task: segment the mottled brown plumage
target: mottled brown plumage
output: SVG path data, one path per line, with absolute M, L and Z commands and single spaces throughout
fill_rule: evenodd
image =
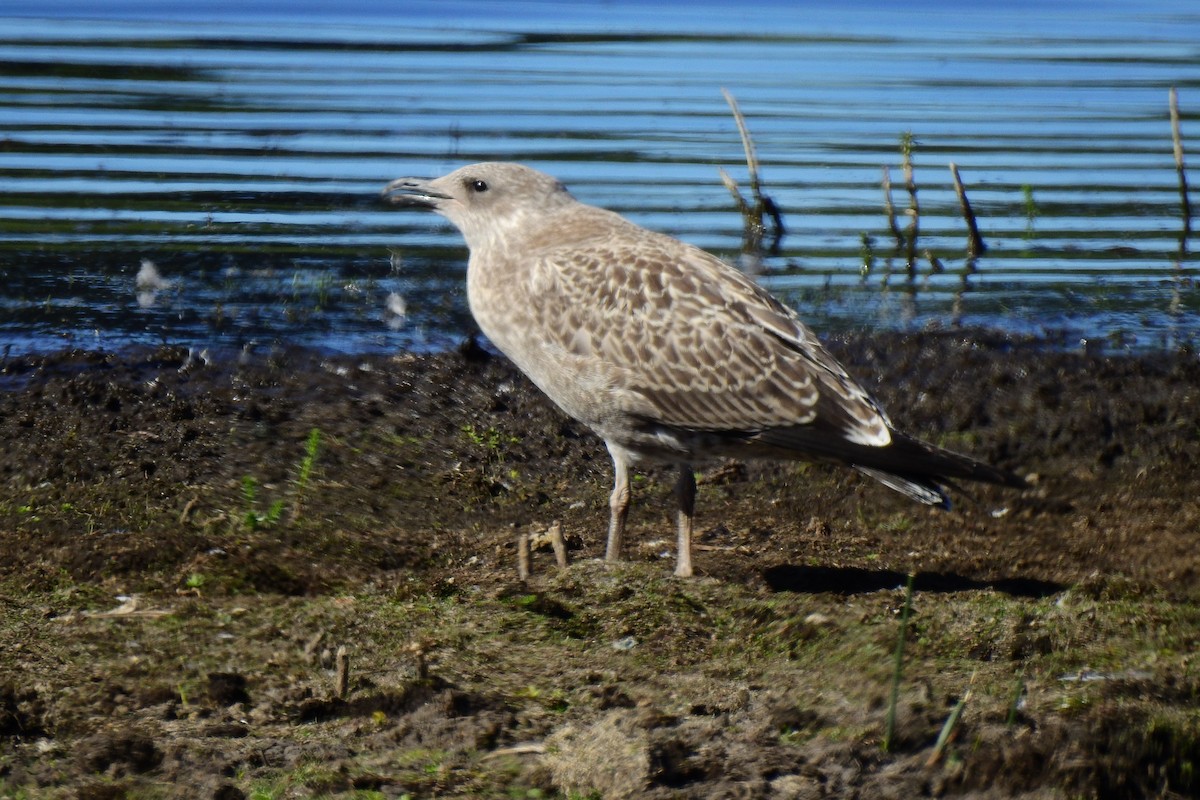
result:
M 742 273 L 694 246 L 643 228 L 610 211 L 577 202 L 553 177 L 517 163 L 484 163 L 467 166 L 435 180 L 397 179 L 383 191 L 394 203 L 431 208 L 459 227 L 470 249 L 467 282 L 470 308 L 483 333 L 569 415 L 586 424 L 605 440 L 616 468 L 606 559 L 619 559 L 629 501 L 629 466 L 645 459 L 678 463 L 678 575 L 691 575 L 690 545 L 695 488 L 691 461 L 713 455 L 813 459 L 844 463 L 921 502 L 945 506 L 948 500 L 936 481 L 963 478 L 1021 487 L 1021 478 L 897 433 L 878 404 L 853 380 L 795 314 Z

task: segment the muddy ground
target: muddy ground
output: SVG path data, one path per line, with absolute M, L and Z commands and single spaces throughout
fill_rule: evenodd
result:
M 636 484 L 628 564 L 601 565 L 611 466 L 601 443 L 551 407 L 507 362 L 475 348 L 436 356 L 352 357 L 281 351 L 205 361 L 171 349 L 114 355 L 76 352 L 4 361 L 0 375 L 0 798 L 629 797 L 633 798 L 1184 797 L 1200 793 L 1200 502 L 1200 362 L 1195 355 L 1083 356 L 979 333 L 836 339 L 830 346 L 872 388 L 902 429 L 1030 476 L 1029 491 L 969 486 L 949 513 L 924 508 L 846 470 L 801 464 L 706 465 L 698 497 L 697 579 L 672 578 L 670 473 L 652 471 Z M 560 572 L 542 534 L 557 519 L 566 534 L 572 565 Z M 517 580 L 515 537 L 534 536 L 533 576 Z M 892 737 L 885 748 L 900 631 L 905 631 Z M 906 627 L 904 582 L 918 572 Z M 349 667 L 339 696 L 339 649 Z

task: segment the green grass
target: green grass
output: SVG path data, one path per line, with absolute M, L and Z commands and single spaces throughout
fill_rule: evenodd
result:
M 814 740 L 876 748 L 885 740 L 889 696 L 902 705 L 924 690 L 933 704 L 930 746 L 968 685 L 973 689 L 959 726 L 988 721 L 1024 730 L 1022 719 L 1127 719 L 1131 727 L 1123 745 L 1133 758 L 1155 758 L 1170 787 L 1196 787 L 1194 754 L 1200 731 L 1197 697 L 1157 700 L 1146 688 L 1172 686 L 1174 692 L 1196 691 L 1200 683 L 1188 666 L 1200 638 L 1200 607 L 1117 581 L 1081 587 L 1044 599 L 1015 597 L 991 590 L 913 595 L 904 635 L 904 594 L 893 590 L 846 596 L 762 591 L 754 586 L 701 579 L 687 582 L 669 577 L 660 564 L 579 562 L 560 575 L 550 573 L 522 592 L 435 585 L 415 577 L 398 587 L 384 584 L 304 598 L 258 595 L 157 598 L 174 613 L 147 620 L 54 622 L 38 606 L 112 608 L 113 600 L 67 582 L 49 594 L 14 585 L 0 588 L 29 611 L 0 620 L 3 641 L 43 641 L 68 668 L 45 679 L 64 691 L 89 687 L 89 675 L 102 674 L 106 683 L 131 686 L 148 680 L 144 663 L 130 659 L 129 640 L 138 642 L 136 653 L 156 653 L 153 679 L 179 695 L 182 714 L 204 707 L 208 673 L 272 664 L 250 689 L 256 700 L 271 692 L 306 691 L 326 697 L 332 678 L 301 655 L 301 644 L 316 631 L 327 632 L 322 646 L 353 645 L 354 679 L 366 679 L 352 697 L 401 694 L 413 679 L 412 642 L 428 641 L 429 675 L 513 709 L 545 728 L 599 714 L 601 689 L 634 686 L 667 714 L 686 715 L 698 704 L 735 714 L 748 697 L 767 693 L 814 714 L 803 723 L 778 730 L 780 744 L 804 748 Z M 475 791 L 480 796 L 534 796 L 510 773 L 476 753 L 393 745 L 386 752 L 365 747 L 373 735 L 385 736 L 398 717 L 374 717 L 368 707 L 359 717 L 299 725 L 280 719 L 268 735 L 316 742 L 352 725 L 364 753 L 387 762 L 386 775 L 414 797 Z M 353 789 L 349 780 L 384 770 L 364 754 L 363 760 L 341 761 L 338 774 L 315 763 L 234 780 L 250 797 L 371 797 L 373 790 Z M 945 744 L 945 764 L 969 757 L 970 739 Z M 1063 680 L 1085 668 L 1115 676 L 1093 681 Z M 87 721 L 61 721 L 64 742 Z M 626 652 L 613 649 L 613 642 L 631 635 L 638 643 Z M 1019 645 L 1031 635 L 1047 637 L 1044 648 Z M 1119 679 L 1144 672 L 1149 679 Z
M 282 516 L 286 501 L 282 499 L 275 499 L 264 512 L 259 510 L 258 496 L 259 484 L 255 477 L 247 475 L 242 477 L 241 486 L 241 492 L 244 508 L 241 518 L 244 525 L 251 531 L 275 525 Z
M 480 428 L 472 424 L 466 424 L 461 429 L 463 434 L 467 441 L 476 449 L 482 451 L 485 460 L 489 463 L 503 463 L 505 459 L 505 446 L 519 443 L 520 438 L 504 433 L 492 425 L 485 428 Z
M 244 475 L 241 481 L 241 492 L 243 503 L 242 523 L 251 531 L 274 526 L 280 522 L 287 506 L 287 498 L 277 498 L 270 503 L 265 510 L 260 510 L 259 497 L 259 482 L 253 475 Z M 306 493 L 309 489 L 320 449 L 321 435 L 319 428 L 312 428 L 304 446 L 304 454 L 296 464 L 291 502 L 292 506 L 291 522 L 295 522 L 300 518 L 302 505 Z

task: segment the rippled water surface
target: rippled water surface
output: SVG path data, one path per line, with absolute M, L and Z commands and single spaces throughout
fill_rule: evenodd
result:
M 722 87 L 736 95 L 757 147 L 765 191 L 780 208 L 786 231 L 779 252 L 764 259 L 761 279 L 821 330 L 976 325 L 1048 336 L 1071 347 L 1084 338 L 1116 348 L 1166 348 L 1200 339 L 1200 295 L 1185 230 L 1168 113 L 1168 87 L 1178 87 L 1185 152 L 1200 133 L 1200 7 L 1188 0 L 1129 3 L 926 3 L 690 5 L 416 2 L 381 11 L 383 4 L 223 3 L 177 11 L 174 3 L 11 1 L 0 10 L 0 345 L 16 353 L 77 345 L 108 348 L 163 341 L 213 347 L 300 343 L 340 350 L 429 349 L 454 344 L 472 329 L 463 288 L 465 249 L 458 234 L 437 218 L 382 206 L 378 189 L 396 175 L 434 175 L 474 160 L 520 160 L 556 174 L 580 197 L 739 262 L 743 222 L 717 171 L 722 167 L 748 191 L 744 154 Z M 900 150 L 903 135 L 911 133 L 920 225 L 912 271 L 888 224 L 880 175 L 889 166 L 899 227 L 910 225 Z M 972 260 L 948 165 L 957 163 L 988 249 Z M 148 260 L 164 281 L 138 290 L 136 276 Z

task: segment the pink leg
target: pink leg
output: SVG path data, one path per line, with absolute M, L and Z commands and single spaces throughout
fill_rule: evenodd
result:
M 626 519 L 631 496 L 628 463 L 625 455 L 610 448 L 614 465 L 614 486 L 610 499 L 610 524 L 606 549 L 605 561 L 612 562 L 621 560 Z
M 696 497 L 696 486 L 691 464 L 680 464 L 675 492 L 678 505 L 677 516 L 677 564 L 674 575 L 681 577 L 691 577 L 693 573 L 691 550 L 695 495 Z

